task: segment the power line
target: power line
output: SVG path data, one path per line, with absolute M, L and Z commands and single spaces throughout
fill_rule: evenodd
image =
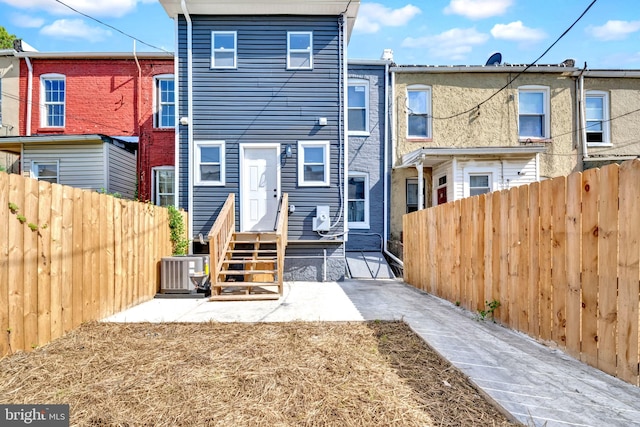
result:
M 534 65 L 542 58 L 584 17 L 584 16 L 597 1 L 598 0 L 593 0 L 589 5 L 581 14 L 558 38 L 536 59 L 532 63 L 527 65 L 524 69 L 517 74 L 498 90 L 490 96 L 473 107 L 461 112 L 445 117 L 440 117 L 430 116 L 434 119 L 439 120 L 445 120 L 455 118 L 465 114 L 471 113 L 473 111 L 480 108 L 484 104 L 491 100 L 501 92 L 506 89 L 518 78 Z
M 54 0 L 58 3 L 81 15 L 86 17 L 121 34 L 154 49 L 169 53 L 173 53 L 162 48 L 155 46 L 133 36 L 115 27 L 100 20 L 78 10 L 69 5 L 66 4 L 60 0 Z

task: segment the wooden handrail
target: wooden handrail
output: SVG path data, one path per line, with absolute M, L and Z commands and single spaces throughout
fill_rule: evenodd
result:
M 219 273 L 222 268 L 224 257 L 235 230 L 235 193 L 229 193 L 228 197 L 216 219 L 208 235 L 210 254 L 211 269 L 210 274 L 212 285 L 218 282 Z
M 278 258 L 278 265 L 277 265 L 279 289 L 282 290 L 284 265 L 285 252 L 288 240 L 288 193 L 283 193 L 281 199 L 278 218 L 276 228 L 276 234 Z

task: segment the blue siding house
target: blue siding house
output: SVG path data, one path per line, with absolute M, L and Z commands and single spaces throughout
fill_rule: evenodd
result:
M 272 231 L 281 214 L 288 214 L 288 242 L 284 264 L 284 280 L 341 280 L 344 276 L 348 210 L 349 164 L 347 94 L 348 90 L 347 45 L 360 0 L 239 0 L 231 1 L 160 0 L 163 6 L 176 25 L 176 82 L 178 101 L 176 143 L 177 204 L 189 212 L 189 232 L 194 242 L 193 252 L 208 252 L 206 238 L 230 193 L 235 195 L 235 227 L 237 232 L 256 233 Z M 283 194 L 288 194 L 288 212 L 278 212 Z

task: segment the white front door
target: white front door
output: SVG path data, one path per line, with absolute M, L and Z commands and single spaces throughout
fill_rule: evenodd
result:
M 280 197 L 280 165 L 279 158 L 280 144 L 259 144 L 252 145 L 242 144 L 240 148 L 240 218 L 242 231 L 274 231 Z

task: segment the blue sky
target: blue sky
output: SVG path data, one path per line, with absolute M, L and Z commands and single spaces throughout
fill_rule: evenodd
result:
M 393 49 L 396 63 L 403 64 L 456 65 L 482 65 L 493 52 L 501 52 L 505 63 L 518 64 L 532 63 L 585 10 L 592 0 L 362 0 L 356 24 L 349 47 L 349 58 L 379 59 L 384 48 Z M 640 69 L 640 8 L 637 0 L 597 0 L 588 13 L 539 63 L 556 64 L 572 57 L 580 68 L 586 62 L 589 68 Z M 116 31 L 75 13 L 55 0 L 0 0 L 0 25 L 40 51 L 132 51 L 133 41 Z M 174 26 L 157 0 L 62 0 L 67 4 L 147 43 L 170 51 L 174 50 Z M 153 49 L 139 43 L 136 49 L 148 51 Z

